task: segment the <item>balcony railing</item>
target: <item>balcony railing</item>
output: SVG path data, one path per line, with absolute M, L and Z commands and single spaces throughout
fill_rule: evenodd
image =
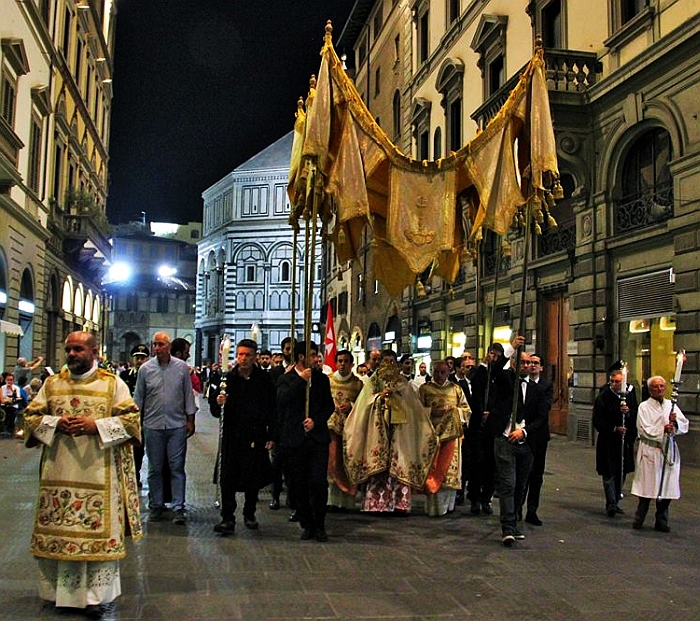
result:
M 595 53 L 582 52 L 567 50 L 552 49 L 545 52 L 545 69 L 548 89 L 554 91 L 583 92 L 596 83 L 598 74 L 602 73 L 602 66 Z
M 576 228 L 574 223 L 569 226 L 559 226 L 558 228 L 545 231 L 538 239 L 538 257 L 542 257 L 574 249 L 576 244 Z
M 599 75 L 602 71 L 602 66 L 595 53 L 554 49 L 546 49 L 545 54 L 545 70 L 548 89 L 552 91 L 577 93 L 585 91 L 597 81 Z M 520 68 L 511 78 L 479 107 L 474 112 L 471 117 L 478 125 L 483 130 L 491 119 L 497 114 L 518 82 L 520 75 L 527 65 Z
M 483 277 L 491 277 L 495 276 L 498 263 L 498 259 L 495 253 L 491 252 L 484 253 L 483 268 Z M 501 276 L 504 276 L 510 268 L 511 262 L 511 256 L 501 256 L 499 270 Z
M 631 197 L 626 197 L 614 203 L 614 230 L 616 234 L 647 227 L 667 220 L 673 217 L 674 213 L 673 206 L 673 190 L 671 182 L 658 186 L 651 191 L 643 192 Z

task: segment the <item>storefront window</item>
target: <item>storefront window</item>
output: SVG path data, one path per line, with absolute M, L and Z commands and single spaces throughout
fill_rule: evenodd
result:
M 676 363 L 674 346 L 675 316 L 670 315 L 654 318 L 639 318 L 621 322 L 620 341 L 620 350 L 622 359 L 628 363 L 629 372 L 628 381 L 634 385 L 641 395 L 646 396 L 645 382 L 650 376 L 659 375 L 669 380 L 673 378 Z

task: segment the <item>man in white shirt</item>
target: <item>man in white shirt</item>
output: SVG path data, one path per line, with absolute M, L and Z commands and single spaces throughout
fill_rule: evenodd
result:
M 669 507 L 672 499 L 680 498 L 680 455 L 676 447 L 675 436 L 688 432 L 689 422 L 677 405 L 664 397 L 666 390 L 666 380 L 660 376 L 653 376 L 646 381 L 651 396 L 638 407 L 637 418 L 637 427 L 639 442 L 637 451 L 635 476 L 631 492 L 639 499 L 633 525 L 634 529 L 641 529 L 652 499 L 656 499 L 656 512 L 654 529 L 661 532 L 669 532 Z

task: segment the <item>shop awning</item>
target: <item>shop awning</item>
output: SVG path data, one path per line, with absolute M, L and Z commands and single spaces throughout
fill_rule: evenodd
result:
M 6 321 L 0 319 L 0 333 L 7 334 L 13 336 L 23 336 L 24 332 L 20 325 Z

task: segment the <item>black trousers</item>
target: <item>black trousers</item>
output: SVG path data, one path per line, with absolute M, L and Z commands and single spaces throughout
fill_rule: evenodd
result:
M 329 452 L 328 443 L 319 443 L 307 437 L 299 447 L 283 447 L 284 463 L 288 489 L 294 501 L 294 506 L 302 528 L 314 531 L 325 530 L 325 520 L 328 498 L 328 483 L 327 476 Z
M 482 428 L 470 431 L 467 437 L 470 444 L 467 495 L 468 500 L 473 503 L 490 504 L 493 495 L 495 484 L 494 475 L 495 471 L 494 448 L 494 438 Z
M 237 507 L 236 494 L 235 490 L 225 488 L 225 481 L 222 477 L 221 484 L 221 515 L 223 521 L 228 521 L 235 522 L 235 515 Z M 245 498 L 243 513 L 244 519 L 254 519 L 258 500 L 258 490 L 249 490 L 244 492 Z
M 543 477 L 545 469 L 546 455 L 548 444 L 548 440 L 534 439 L 531 441 L 528 440 L 533 456 L 533 462 L 526 491 L 527 501 L 527 513 L 533 514 L 537 512 L 540 502 L 541 489 L 543 484 Z

